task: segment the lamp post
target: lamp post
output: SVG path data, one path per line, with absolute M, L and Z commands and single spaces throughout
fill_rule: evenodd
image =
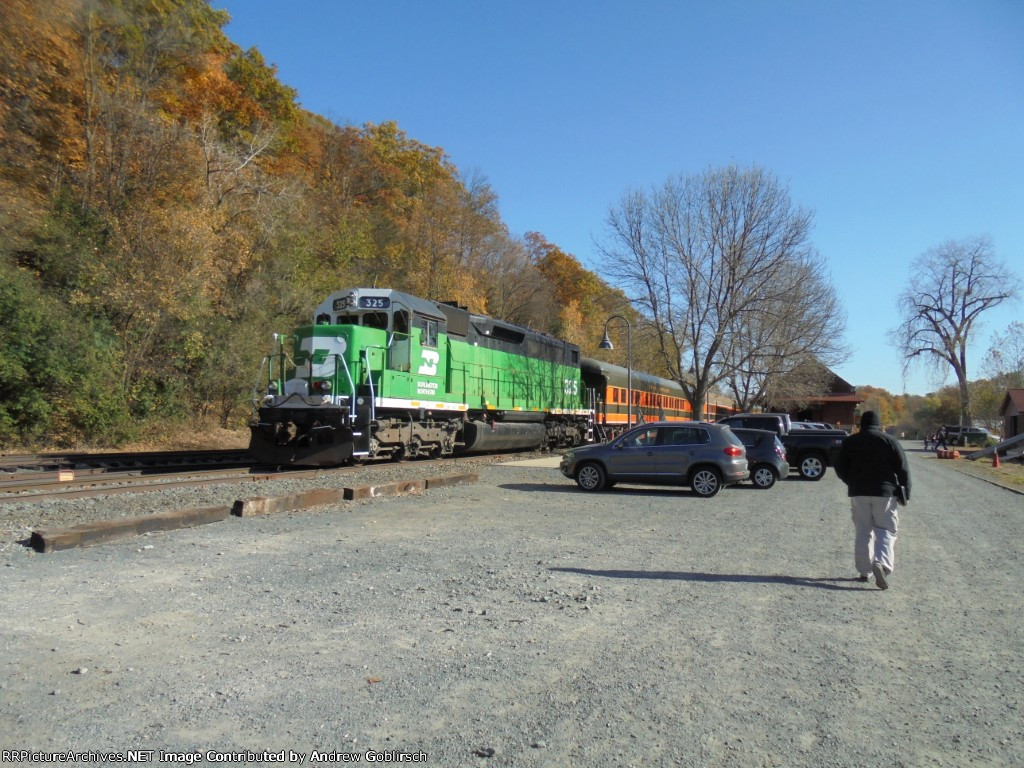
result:
M 626 317 L 620 315 L 613 315 L 606 320 L 604 328 L 604 335 L 602 340 L 599 345 L 599 348 L 605 350 L 613 350 L 614 348 L 608 333 L 608 324 L 613 320 L 620 320 L 625 324 L 627 331 L 627 429 L 632 426 L 632 361 L 631 338 L 631 325 Z

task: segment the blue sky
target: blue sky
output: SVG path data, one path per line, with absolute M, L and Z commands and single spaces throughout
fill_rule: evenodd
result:
M 443 148 L 460 171 L 485 175 L 499 197 L 502 216 L 513 235 L 536 231 L 595 270 L 608 212 L 629 189 L 660 185 L 667 177 L 730 164 L 763 166 L 789 187 L 792 201 L 815 212 L 814 243 L 830 264 L 831 276 L 846 312 L 851 360 L 835 370 L 851 383 L 923 395 L 944 382 L 920 367 L 903 380 L 898 353 L 886 343 L 886 333 L 898 324 L 896 301 L 914 257 L 946 241 L 988 235 L 999 258 L 1024 274 L 1024 3 L 1017 0 L 857 0 L 723 0 L 703 2 L 577 0 L 378 0 L 369 3 L 344 0 L 211 0 L 233 17 L 225 31 L 240 47 L 257 46 L 305 108 L 345 125 L 394 120 L 412 139 Z M 993 331 L 1022 316 L 1020 303 L 989 314 L 968 360 L 974 378 Z

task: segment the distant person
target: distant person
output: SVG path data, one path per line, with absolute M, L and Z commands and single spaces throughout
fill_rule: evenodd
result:
M 895 543 L 898 532 L 898 517 L 897 484 L 904 486 L 909 500 L 911 486 L 908 462 L 901 445 L 896 439 L 882 431 L 879 418 L 874 411 L 867 411 L 861 416 L 860 431 L 844 439 L 834 467 L 839 478 L 847 485 L 855 531 L 855 564 L 860 582 L 867 582 L 873 572 L 878 588 L 887 589 L 895 562 Z
M 933 438 L 933 448 L 937 449 L 941 447 L 944 450 L 948 448 L 944 428 L 940 427 L 936 432 Z

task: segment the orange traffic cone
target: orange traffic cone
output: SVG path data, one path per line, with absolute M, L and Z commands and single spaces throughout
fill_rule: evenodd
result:
M 993 457 L 992 468 L 1000 468 L 1001 465 L 999 457 L 998 450 L 994 450 Z

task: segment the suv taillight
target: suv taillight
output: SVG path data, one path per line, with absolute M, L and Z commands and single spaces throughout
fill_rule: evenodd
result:
M 736 446 L 730 445 L 723 450 L 727 456 L 736 457 L 742 456 L 744 452 L 742 448 Z

